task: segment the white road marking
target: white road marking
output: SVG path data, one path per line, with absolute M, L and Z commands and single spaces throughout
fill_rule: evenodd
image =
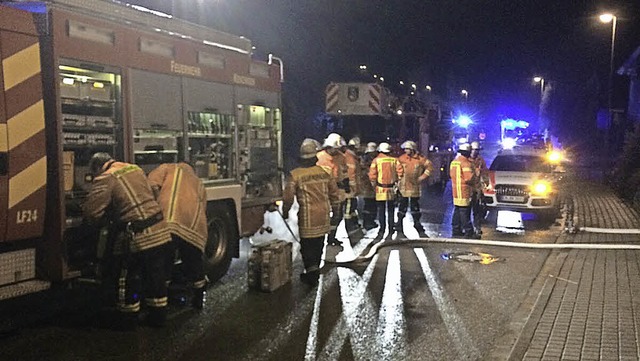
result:
M 467 330 L 464 323 L 458 315 L 455 309 L 447 298 L 437 280 L 430 266 L 427 258 L 422 248 L 414 248 L 414 251 L 419 261 L 435 302 L 439 310 L 449 334 L 452 338 L 458 353 L 462 359 L 476 359 L 480 358 L 481 354 L 475 346 L 472 339 Z
M 407 346 L 406 323 L 404 315 L 404 308 L 403 297 L 401 289 L 401 270 L 399 254 L 399 250 L 392 250 L 389 255 L 385 283 L 379 315 L 376 335 L 378 350 L 377 360 L 402 360 L 406 358 L 407 354 Z

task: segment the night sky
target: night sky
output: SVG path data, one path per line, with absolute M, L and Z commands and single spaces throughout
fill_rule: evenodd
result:
M 599 23 L 597 15 L 607 9 L 619 15 L 615 57 L 616 69 L 640 43 L 640 1 L 532 0 L 463 0 L 451 1 L 407 0 L 403 1 L 377 0 L 356 1 L 336 0 L 182 0 L 178 4 L 184 16 L 221 30 L 248 37 L 256 48 L 255 57 L 265 59 L 269 52 L 285 60 L 285 87 L 284 98 L 290 122 L 300 122 L 296 137 L 307 135 L 306 125 L 324 108 L 324 88 L 331 81 L 363 80 L 357 69 L 360 64 L 366 64 L 372 72 L 384 76 L 386 85 L 395 84 L 400 80 L 420 86 L 431 85 L 435 93 L 455 98 L 462 88 L 469 90 L 469 101 L 484 122 L 493 122 L 499 114 L 536 116 L 540 89 L 531 82 L 534 75 L 542 75 L 560 94 L 556 103 L 558 117 L 571 111 L 577 106 L 575 93 L 589 95 L 588 89 L 595 88 L 595 97 L 600 106 L 606 106 L 606 93 L 609 64 L 611 24 Z M 626 103 L 626 79 L 619 77 L 616 81 L 616 104 L 623 108 Z M 172 5 L 164 0 L 137 0 L 138 4 L 170 12 Z

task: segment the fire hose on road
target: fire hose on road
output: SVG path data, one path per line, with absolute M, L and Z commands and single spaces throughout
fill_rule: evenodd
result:
M 358 256 L 351 260 L 338 262 L 334 262 L 325 260 L 326 263 L 337 265 L 342 264 L 348 264 L 368 261 L 382 248 L 386 247 L 411 244 L 414 243 L 444 243 L 491 246 L 495 246 L 517 248 L 540 249 L 572 249 L 595 250 L 640 250 L 640 245 L 614 244 L 579 244 L 573 243 L 569 244 L 565 243 L 531 243 L 504 241 L 463 239 L 453 238 L 419 238 L 417 239 L 398 239 L 391 241 L 382 241 L 377 243 L 372 246 L 367 254 Z
M 586 227 L 579 227 L 578 230 L 579 231 L 594 233 L 617 234 L 640 234 L 640 229 L 624 229 L 608 228 Z

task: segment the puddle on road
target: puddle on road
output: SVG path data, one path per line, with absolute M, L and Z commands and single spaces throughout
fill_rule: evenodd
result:
M 452 260 L 462 262 L 479 263 L 483 265 L 488 265 L 497 262 L 502 262 L 506 260 L 506 259 L 502 257 L 498 257 L 487 253 L 471 252 L 454 252 L 452 253 L 443 253 L 440 257 L 444 260 Z

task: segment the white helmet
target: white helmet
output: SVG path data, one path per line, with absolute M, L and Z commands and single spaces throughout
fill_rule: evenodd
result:
M 462 143 L 464 144 L 460 144 L 458 150 L 461 151 L 471 151 L 471 145 L 468 143 Z
M 389 143 L 383 142 L 384 143 L 380 143 L 380 144 L 378 147 L 378 151 L 382 153 L 390 153 L 391 151 L 391 147 Z
M 410 149 L 416 151 L 417 149 L 417 145 L 414 141 L 408 140 L 403 143 L 402 142 L 401 148 L 404 149 Z
M 336 133 L 332 133 L 327 136 L 328 137 L 324 140 L 323 147 L 340 148 L 341 146 L 341 141 L 342 137 L 338 134 Z
M 478 141 L 475 141 L 471 142 L 471 149 L 474 150 L 480 150 L 482 149 L 479 142 Z
M 314 139 L 309 138 L 305 138 L 301 144 L 299 154 L 300 152 L 300 158 L 305 159 L 310 159 L 316 157 L 316 155 L 319 149 L 318 148 L 319 142 L 318 142 Z
M 377 151 L 377 144 L 374 142 L 368 142 L 365 151 L 365 153 L 369 153 Z
M 344 139 L 341 135 L 340 140 L 340 146 L 342 147 L 346 147 L 347 145 L 347 141 L 346 143 L 345 137 Z
M 360 147 L 361 142 L 359 137 L 354 137 L 349 140 L 348 145 L 351 146 Z

